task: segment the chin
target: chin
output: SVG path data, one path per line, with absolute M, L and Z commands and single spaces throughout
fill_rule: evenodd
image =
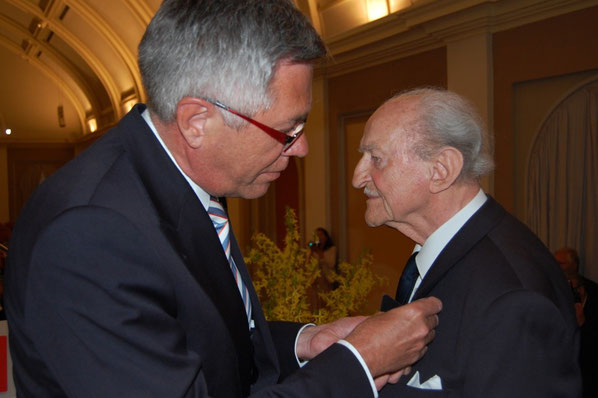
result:
M 368 202 L 366 207 L 365 216 L 365 221 L 368 226 L 373 227 L 377 227 L 382 225 L 386 222 L 387 218 L 385 214 L 381 212 L 379 206 L 374 206 Z
M 268 183 L 255 184 L 247 187 L 240 192 L 238 196 L 245 199 L 255 199 L 261 197 L 266 194 L 270 185 L 270 182 L 266 182 Z
M 368 217 L 366 213 L 365 221 L 366 223 L 369 227 L 377 227 L 383 224 L 383 222 L 372 217 Z

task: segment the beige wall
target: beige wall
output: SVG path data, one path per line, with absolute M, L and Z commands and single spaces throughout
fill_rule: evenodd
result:
M 495 160 L 497 165 L 495 173 L 495 191 L 497 200 L 510 211 L 516 211 L 516 203 L 521 203 L 519 197 L 521 190 L 517 185 L 521 183 L 518 174 L 522 173 L 517 160 L 517 136 L 515 130 L 515 115 L 525 112 L 525 108 L 517 109 L 515 102 L 515 89 L 522 83 L 554 78 L 598 69 L 598 23 L 598 6 L 578 11 L 511 29 L 493 34 L 494 123 L 495 141 Z
M 447 46 L 447 71 L 448 89 L 456 92 L 468 98 L 477 109 L 486 126 L 493 126 L 492 60 L 492 34 L 483 32 L 473 36 L 449 42 Z M 483 177 L 482 186 L 487 193 L 494 195 L 493 173 Z M 491 130 L 488 134 L 494 134 Z
M 303 231 L 303 236 L 306 241 L 310 240 L 314 230 L 319 227 L 325 227 L 329 232 L 331 228 L 330 213 L 331 203 L 329 173 L 329 144 L 327 130 L 327 94 L 326 79 L 321 75 L 315 77 L 312 88 L 312 108 L 306 126 L 306 134 L 309 145 L 309 152 L 305 159 L 305 178 L 304 182 L 305 202 L 305 226 Z

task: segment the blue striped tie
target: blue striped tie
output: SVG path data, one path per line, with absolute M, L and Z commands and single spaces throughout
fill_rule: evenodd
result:
M 231 255 L 230 234 L 230 225 L 227 215 L 219 201 L 218 198 L 212 197 L 210 199 L 210 206 L 208 210 L 209 215 L 217 232 L 237 285 L 243 301 L 249 324 L 251 325 L 252 313 L 251 303 L 248 290 L 243 281 L 240 273 Z

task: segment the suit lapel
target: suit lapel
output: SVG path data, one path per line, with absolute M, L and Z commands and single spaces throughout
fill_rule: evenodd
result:
M 175 166 L 140 115 L 144 108 L 138 105 L 123 119 L 121 132 L 125 147 L 161 220 L 161 229 L 175 248 L 191 274 L 211 299 L 213 304 L 218 310 L 227 327 L 239 358 L 239 370 L 242 380 L 244 391 L 248 391 L 252 370 L 252 351 L 244 306 L 229 265 L 215 230 L 208 214 L 188 183 Z
M 483 238 L 494 228 L 504 216 L 505 210 L 489 195 L 487 200 L 481 208 L 471 217 L 448 243 L 438 256 L 434 262 L 414 295 L 413 300 L 426 297 L 447 272 Z

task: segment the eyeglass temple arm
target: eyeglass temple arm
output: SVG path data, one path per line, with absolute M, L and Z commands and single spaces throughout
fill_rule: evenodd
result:
M 237 116 L 258 127 L 275 139 L 285 145 L 289 140 L 289 138 L 293 138 L 281 132 L 275 130 L 270 127 L 263 124 L 240 113 L 236 111 L 216 100 L 207 100 L 211 103 L 218 107 L 236 115 Z

